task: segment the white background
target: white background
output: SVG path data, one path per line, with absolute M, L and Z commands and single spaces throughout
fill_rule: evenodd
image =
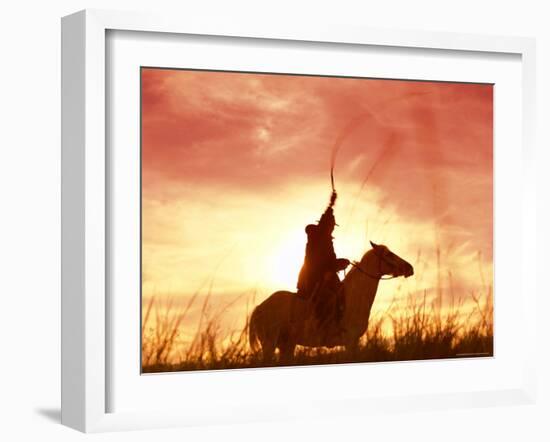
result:
M 59 425 L 60 311 L 60 180 L 60 16 L 87 7 L 148 10 L 166 8 L 181 14 L 245 15 L 250 18 L 270 16 L 275 22 L 288 20 L 347 23 L 379 27 L 536 36 L 538 40 L 538 110 L 540 155 L 538 159 L 539 195 L 539 226 L 549 225 L 547 203 L 548 172 L 544 168 L 550 166 L 549 144 L 545 121 L 550 121 L 549 87 L 542 79 L 550 78 L 550 31 L 544 2 L 463 1 L 459 2 L 421 1 L 354 2 L 341 0 L 324 3 L 307 1 L 247 2 L 238 0 L 202 3 L 180 0 L 172 5 L 165 1 L 90 1 L 23 2 L 5 4 L 0 12 L 0 43 L 2 59 L 0 73 L 0 147 L 2 154 L 0 165 L 0 265 L 2 306 L 0 318 L 0 438 L 4 440 L 79 440 L 89 437 L 100 440 L 281 440 L 315 439 L 320 440 L 469 440 L 549 440 L 550 392 L 549 326 L 544 314 L 549 305 L 542 275 L 544 264 L 543 250 L 548 248 L 548 234 L 539 227 L 539 245 L 538 269 L 533 268 L 532 275 L 540 274 L 539 291 L 540 396 L 538 405 L 531 406 L 370 416 L 366 418 L 260 424 L 180 430 L 169 430 L 85 436 Z

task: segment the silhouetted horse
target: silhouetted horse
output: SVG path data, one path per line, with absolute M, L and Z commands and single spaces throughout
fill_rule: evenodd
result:
M 320 325 L 315 318 L 312 302 L 299 297 L 294 293 L 286 291 L 275 292 L 255 308 L 251 316 L 249 326 L 249 341 L 252 349 L 257 351 L 259 342 L 262 350 L 264 361 L 268 362 L 272 360 L 275 350 L 279 348 L 281 361 L 292 359 L 296 345 L 312 347 L 344 345 L 348 350 L 354 351 L 361 337 L 367 329 L 370 313 L 375 297 L 380 279 L 385 275 L 410 277 L 415 272 L 409 263 L 392 252 L 385 245 L 377 245 L 371 242 L 372 247 L 345 277 L 342 284 L 342 295 L 344 299 L 344 310 L 340 324 L 330 324 Z

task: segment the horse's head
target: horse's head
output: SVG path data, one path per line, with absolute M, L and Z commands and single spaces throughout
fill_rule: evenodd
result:
M 389 275 L 396 277 L 402 276 L 407 277 L 412 276 L 414 272 L 413 266 L 405 260 L 389 250 L 385 245 L 380 245 L 376 244 L 371 241 L 372 250 L 371 250 L 365 254 L 361 262 L 365 261 L 368 257 L 368 255 L 373 254 L 378 258 L 378 272 L 380 276 Z

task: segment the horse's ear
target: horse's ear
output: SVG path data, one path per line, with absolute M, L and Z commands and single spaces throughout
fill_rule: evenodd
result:
M 371 241 L 369 241 L 373 249 L 375 249 L 377 246 L 377 244 L 376 244 Z

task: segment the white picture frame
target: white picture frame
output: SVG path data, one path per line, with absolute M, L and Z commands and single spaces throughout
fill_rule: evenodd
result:
M 534 337 L 535 324 L 526 318 L 536 318 L 536 289 L 534 280 L 526 277 L 526 256 L 536 257 L 535 225 L 534 128 L 535 80 L 535 44 L 533 39 L 524 38 L 350 28 L 343 26 L 300 25 L 238 22 L 217 22 L 205 19 L 155 16 L 148 14 L 87 10 L 63 18 L 62 23 L 62 424 L 87 432 L 275 419 L 289 417 L 360 415 L 376 410 L 387 411 L 532 403 L 536 395 L 534 339 L 528 339 L 522 360 L 523 370 L 520 383 L 512 382 L 505 388 L 453 393 L 442 392 L 408 396 L 367 397 L 314 399 L 307 406 L 264 407 L 248 402 L 238 403 L 239 415 L 199 409 L 192 415 L 187 411 L 170 411 L 108 412 L 109 375 L 109 347 L 107 335 L 110 314 L 107 293 L 109 275 L 107 269 L 107 245 L 110 240 L 106 222 L 111 201 L 107 184 L 106 83 L 106 35 L 108 31 L 137 31 L 171 34 L 268 39 L 287 42 L 338 43 L 344 45 L 368 45 L 382 48 L 427 49 L 475 52 L 481 56 L 485 53 L 514 54 L 521 57 L 522 95 L 521 143 L 521 232 L 514 235 L 521 251 L 521 270 L 517 276 L 520 285 L 523 314 L 519 320 L 525 336 Z M 278 376 L 275 369 L 265 376 Z

